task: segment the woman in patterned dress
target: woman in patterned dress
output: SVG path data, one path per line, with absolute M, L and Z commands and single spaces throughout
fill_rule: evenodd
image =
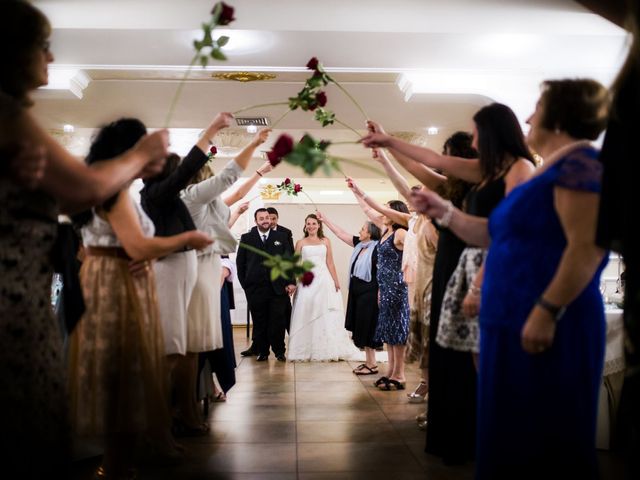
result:
M 32 104 L 29 96 L 34 90 L 48 82 L 47 68 L 53 57 L 49 48 L 50 25 L 46 17 L 27 1 L 0 1 L 0 53 L 4 65 L 0 72 L 0 232 L 0 262 L 2 269 L 0 281 L 0 440 L 3 473 L 10 476 L 18 471 L 20 478 L 41 478 L 67 468 L 70 456 L 70 434 L 64 358 L 59 328 L 50 308 L 53 247 L 57 232 L 57 217 L 60 211 L 74 211 L 104 201 L 140 173 L 154 173 L 162 167 L 166 153 L 167 132 L 160 131 L 145 138 L 133 149 L 101 168 L 90 168 L 78 161 L 45 132 L 29 111 Z

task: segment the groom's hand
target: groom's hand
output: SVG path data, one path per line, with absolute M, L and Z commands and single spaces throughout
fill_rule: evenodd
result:
M 287 285 L 286 288 L 286 293 L 287 291 L 288 295 L 292 295 L 294 294 L 296 290 L 296 286 L 294 285 Z

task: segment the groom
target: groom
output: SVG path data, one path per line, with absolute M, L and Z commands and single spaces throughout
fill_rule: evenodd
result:
M 262 264 L 266 258 L 240 247 L 236 259 L 238 278 L 245 292 L 254 324 L 253 340 L 258 354 L 257 361 L 264 361 L 268 359 L 270 346 L 279 361 L 285 361 L 284 320 L 289 299 L 288 295 L 295 289 L 295 284 L 280 278 L 272 282 L 270 278 L 270 270 Z M 286 234 L 272 230 L 269 212 L 263 208 L 258 208 L 253 215 L 257 228 L 241 236 L 241 242 L 262 250 L 271 255 L 283 255 L 292 253 Z

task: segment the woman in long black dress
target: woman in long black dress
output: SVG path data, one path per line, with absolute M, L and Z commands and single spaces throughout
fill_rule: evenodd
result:
M 375 355 L 376 349 L 382 347 L 382 343 L 374 340 L 378 314 L 378 284 L 376 279 L 377 271 L 377 247 L 380 236 L 380 229 L 370 221 L 365 222 L 360 231 L 358 236 L 353 236 L 332 222 L 323 214 L 316 212 L 320 220 L 340 239 L 348 245 L 355 247 L 350 264 L 350 279 L 345 324 L 345 328 L 352 333 L 352 340 L 357 347 L 366 351 L 366 361 L 354 369 L 355 375 L 368 375 L 378 373 L 377 364 Z

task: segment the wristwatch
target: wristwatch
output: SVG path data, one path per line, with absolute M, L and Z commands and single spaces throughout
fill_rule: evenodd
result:
M 555 321 L 559 321 L 564 314 L 566 310 L 566 306 L 559 306 L 549 302 L 542 297 L 544 296 L 540 296 L 537 301 L 536 304 L 546 310 L 551 314 Z

